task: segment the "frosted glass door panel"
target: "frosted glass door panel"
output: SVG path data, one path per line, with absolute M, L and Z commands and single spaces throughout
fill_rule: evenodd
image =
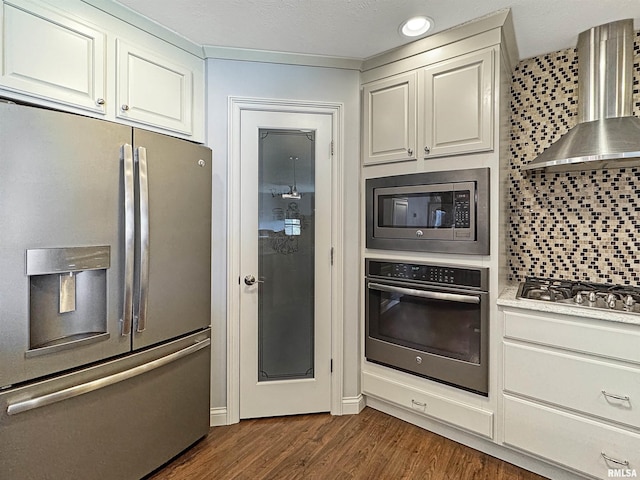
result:
M 259 192 L 258 269 L 259 294 L 258 301 L 258 382 L 314 378 L 314 313 L 315 269 L 314 265 L 315 247 L 315 132 L 306 130 L 259 129 Z

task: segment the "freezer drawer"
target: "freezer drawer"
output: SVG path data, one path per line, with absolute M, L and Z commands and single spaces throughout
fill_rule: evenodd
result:
M 49 380 L 3 392 L 0 398 L 0 478 L 41 479 L 92 479 L 137 480 L 164 463 L 207 434 L 209 427 L 210 357 L 210 331 L 206 330 L 154 348 Z

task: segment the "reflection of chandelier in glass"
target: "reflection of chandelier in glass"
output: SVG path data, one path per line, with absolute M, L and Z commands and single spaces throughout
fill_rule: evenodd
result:
M 283 193 L 281 196 L 286 199 L 297 199 L 297 200 L 301 199 L 301 194 L 297 191 L 296 178 L 296 171 L 295 162 L 299 158 L 291 156 L 289 157 L 292 162 L 293 168 L 293 185 L 289 186 L 289 193 Z

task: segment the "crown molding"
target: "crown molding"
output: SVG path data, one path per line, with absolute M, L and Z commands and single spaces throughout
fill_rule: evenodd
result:
M 264 50 L 213 46 L 203 46 L 205 58 L 246 61 L 253 62 L 270 63 L 305 66 L 335 68 L 353 70 L 360 70 L 362 65 L 362 60 L 353 58 L 341 57 L 336 57 Z
M 81 0 L 82 2 L 148 33 L 190 53 L 199 58 L 204 58 L 203 51 L 203 47 L 193 42 L 173 31 L 168 29 L 162 25 L 140 14 L 121 4 L 113 2 L 112 0 Z

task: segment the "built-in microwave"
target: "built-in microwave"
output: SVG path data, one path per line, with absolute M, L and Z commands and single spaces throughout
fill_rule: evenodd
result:
M 366 247 L 373 249 L 420 251 L 469 254 L 489 254 L 489 168 L 422 173 L 366 179 Z

